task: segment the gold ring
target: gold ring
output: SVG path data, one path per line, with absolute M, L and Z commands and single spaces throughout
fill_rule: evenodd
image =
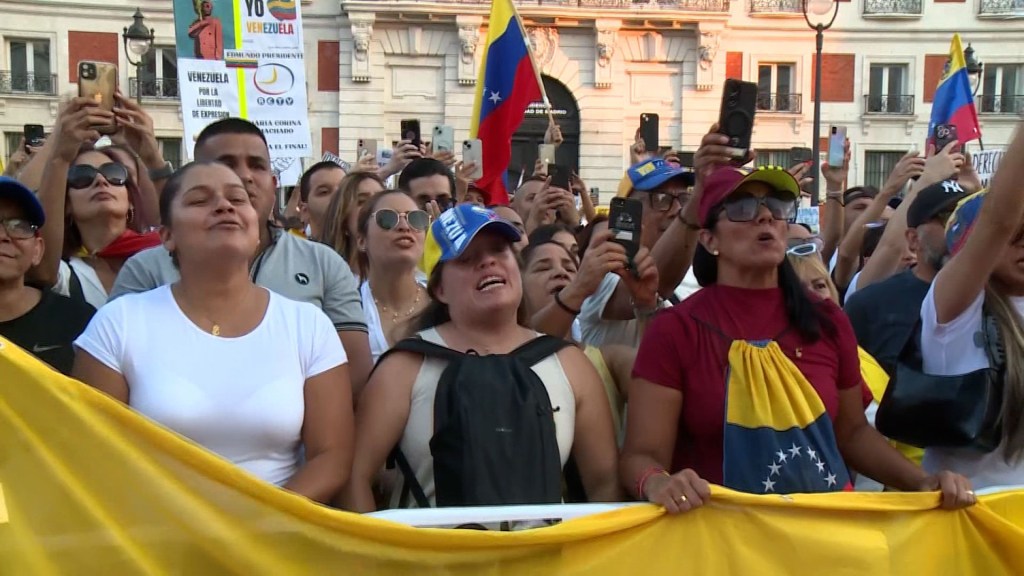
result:
M 688 501 L 687 497 L 684 495 L 680 495 L 679 498 L 680 502 L 685 503 Z
M 965 492 L 967 495 L 974 496 L 975 494 L 976 493 L 972 490 L 968 490 Z

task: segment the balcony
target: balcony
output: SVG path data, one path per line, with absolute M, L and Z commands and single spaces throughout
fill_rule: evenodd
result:
M 759 93 L 757 100 L 757 112 L 774 113 L 797 114 L 802 113 L 802 94 L 772 93 L 771 94 Z
M 802 16 L 802 0 L 750 0 L 749 13 L 752 16 Z
M 922 0 L 864 0 L 863 15 L 867 18 L 918 18 L 922 16 Z
M 170 99 L 179 99 L 179 93 L 178 80 L 175 78 L 151 78 L 139 80 L 136 76 L 129 78 L 129 96 L 135 99 L 139 93 L 144 98 L 151 98 L 163 100 Z
M 980 0 L 979 17 L 983 18 L 1004 19 L 1024 17 L 1024 0 Z
M 25 94 L 57 96 L 57 74 L 18 73 L 10 71 L 0 71 L 0 94 Z
M 914 95 L 864 95 L 865 105 L 864 113 L 868 115 L 894 115 L 899 116 L 914 115 L 914 110 L 915 99 Z
M 977 111 L 981 114 L 1004 115 L 1024 116 L 1024 95 L 981 95 L 976 98 L 976 103 Z

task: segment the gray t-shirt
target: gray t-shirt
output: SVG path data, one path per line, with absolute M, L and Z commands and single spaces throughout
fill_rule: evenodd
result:
M 253 263 L 251 270 L 254 281 L 259 285 L 292 300 L 311 303 L 323 310 L 338 331 L 368 331 L 356 282 L 348 265 L 337 253 L 325 245 L 276 231 L 274 241 Z M 161 246 L 140 252 L 126 261 L 117 277 L 109 298 L 113 300 L 124 294 L 143 292 L 178 281 L 180 276 L 167 250 Z

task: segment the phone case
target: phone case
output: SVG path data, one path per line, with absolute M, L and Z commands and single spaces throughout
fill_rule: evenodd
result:
M 842 166 L 845 161 L 845 144 L 847 131 L 846 127 L 832 127 L 830 131 L 828 155 L 827 161 L 830 166 Z
M 958 139 L 958 131 L 956 125 L 948 124 L 941 124 L 936 126 L 935 131 L 935 151 L 938 152 L 944 149 L 949 143 Z
M 555 144 L 540 144 L 538 148 L 538 155 L 544 165 L 553 164 L 556 162 L 555 153 Z
M 617 198 L 611 200 L 609 210 L 609 228 L 614 234 L 613 241 L 622 245 L 626 249 L 628 257 L 632 260 L 639 248 L 643 206 L 641 201 L 630 198 Z
M 467 163 L 472 162 L 476 164 L 476 170 L 468 176 L 472 179 L 475 180 L 483 177 L 483 171 L 482 142 L 478 139 L 471 139 L 463 142 L 462 157 L 463 162 Z
M 368 154 L 376 157 L 378 148 L 376 140 L 363 138 L 365 139 L 359 139 L 357 143 L 357 160 Z
M 647 152 L 658 152 L 660 146 L 659 141 L 659 115 L 651 113 L 643 113 L 641 117 L 640 127 L 641 137 L 644 141 Z
M 25 125 L 23 132 L 26 147 L 31 146 L 42 146 L 45 140 L 45 128 L 41 125 Z
M 79 96 L 90 98 L 97 102 L 102 109 L 113 112 L 115 101 L 114 97 L 118 84 L 118 73 L 116 65 L 104 62 L 81 61 L 78 68 L 79 82 Z M 109 135 L 116 132 L 116 124 L 95 127 L 98 132 Z M 94 68 L 94 73 L 90 72 L 90 66 Z
M 421 138 L 420 125 L 419 120 L 402 120 L 400 124 L 401 136 L 401 140 L 410 140 L 414 145 L 419 146 L 422 142 Z
M 433 150 L 436 152 L 446 151 L 450 152 L 454 152 L 454 129 L 450 126 L 435 126 L 433 129 Z
M 571 186 L 571 175 L 569 170 L 567 167 L 555 164 L 550 164 L 547 166 L 548 170 L 548 175 L 551 179 L 551 187 L 560 188 L 566 190 L 570 190 Z
M 756 112 L 757 94 L 758 90 L 756 84 L 733 79 L 727 79 L 724 85 L 720 110 L 719 127 L 719 132 L 729 137 L 730 155 L 736 158 L 745 158 L 751 146 L 752 132 Z

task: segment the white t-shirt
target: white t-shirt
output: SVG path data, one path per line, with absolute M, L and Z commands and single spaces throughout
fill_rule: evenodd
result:
M 858 284 L 860 275 L 862 271 L 858 271 L 853 277 L 847 289 L 843 302 L 844 305 L 849 302 L 850 297 L 859 290 Z
M 348 361 L 334 327 L 326 315 L 312 304 L 294 301 L 270 292 L 269 304 L 262 321 L 252 332 L 237 338 L 217 337 L 199 328 L 186 317 L 174 299 L 169 284 L 146 292 L 126 295 L 101 308 L 75 344 L 102 363 L 123 375 L 129 386 L 129 405 L 135 410 L 216 453 L 267 482 L 282 486 L 296 473 L 300 459 L 301 431 L 304 419 L 304 387 L 306 380 Z
M 69 259 L 70 264 L 62 260 L 59 264 L 57 281 L 51 290 L 61 295 L 71 297 L 71 289 L 72 269 L 79 281 L 85 301 L 97 309 L 101 308 L 108 301 L 108 294 L 93 267 L 77 256 Z
M 584 344 L 598 347 L 611 344 L 618 344 L 634 347 L 638 347 L 642 335 L 636 319 L 626 320 L 609 320 L 601 318 L 604 310 L 615 291 L 621 279 L 618 275 L 609 273 L 605 276 L 596 292 L 584 301 L 578 319 L 580 323 L 582 340 Z
M 691 266 L 687 271 L 681 283 L 677 287 L 674 292 L 679 301 L 682 301 L 688 298 L 701 289 L 701 287 L 693 272 L 693 268 Z
M 923 369 L 925 373 L 945 376 L 965 374 L 990 367 L 987 355 L 974 336 L 983 330 L 983 314 L 984 292 L 980 293 L 973 303 L 959 316 L 946 324 L 938 325 L 933 285 L 922 304 L 922 351 Z M 988 453 L 967 449 L 932 448 L 926 450 L 922 465 L 929 472 L 948 470 L 962 474 L 970 479 L 975 489 L 1024 485 L 1024 463 L 1009 465 L 1004 461 L 1002 447 Z M 1020 314 L 1024 314 L 1024 297 L 1011 297 L 1011 302 Z

